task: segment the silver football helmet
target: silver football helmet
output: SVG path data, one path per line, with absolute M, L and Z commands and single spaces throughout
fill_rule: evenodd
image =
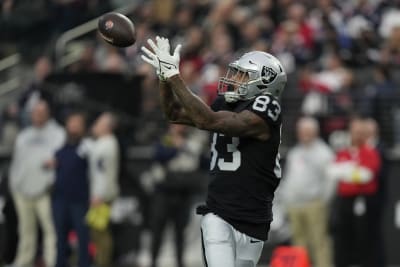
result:
M 279 98 L 287 82 L 287 76 L 279 60 L 270 54 L 265 52 L 257 51 L 246 53 L 237 60 L 230 64 L 225 77 L 220 78 L 218 86 L 218 95 L 224 95 L 225 101 L 231 103 L 240 100 L 248 100 L 262 94 L 270 94 Z

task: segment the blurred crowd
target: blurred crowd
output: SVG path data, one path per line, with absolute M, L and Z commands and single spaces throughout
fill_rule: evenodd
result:
M 92 257 L 98 267 L 109 266 L 119 247 L 112 240 L 116 237 L 108 223 L 120 188 L 123 196 L 126 187 L 121 178 L 126 170 L 127 145 L 151 147 L 143 168 L 134 171 L 141 197 L 141 215 L 136 214 L 133 202 L 123 208 L 139 217 L 130 220 L 153 233 L 151 249 L 152 265 L 156 265 L 164 230 L 170 221 L 174 224 L 177 265 L 183 267 L 184 229 L 188 223 L 193 196 L 203 193 L 207 135 L 186 127 L 167 125 L 160 111 L 158 96 L 158 82 L 154 70 L 140 60 L 140 47 L 157 35 L 169 37 L 173 46 L 182 43 L 181 75 L 191 89 L 210 105 L 216 96 L 219 77 L 224 76 L 228 64 L 244 52 L 252 50 L 268 51 L 280 59 L 288 75 L 288 84 L 282 96 L 283 116 L 283 133 L 282 148 L 285 174 L 277 198 L 276 228 L 289 223 L 289 239 L 292 244 L 306 247 L 315 266 L 348 266 L 356 262 L 366 266 L 385 266 L 385 255 L 381 231 L 382 206 L 386 198 L 386 182 L 390 166 L 388 159 L 400 153 L 400 0 L 304 0 L 300 1 L 288 0 L 180 0 L 127 1 L 123 0 L 43 0 L 39 1 L 2 0 L 0 22 L 1 30 L 0 55 L 5 56 L 15 52 L 21 53 L 30 75 L 13 101 L 2 107 L 0 122 L 0 155 L 3 160 L 0 193 L 9 197 L 0 198 L 0 210 L 5 198 L 14 203 L 18 222 L 19 242 L 0 233 L 0 253 L 4 255 L 8 244 L 17 243 L 15 260 L 6 259 L 17 267 L 32 266 L 36 253 L 36 236 L 32 219 L 35 213 L 41 226 L 43 265 L 63 267 L 70 252 L 70 229 L 77 235 L 79 246 L 78 267 L 88 266 Z M 97 104 L 95 112 L 89 110 L 78 87 L 66 83 L 62 94 L 49 85 L 48 80 L 55 73 L 82 75 L 90 73 L 112 74 L 119 79 L 130 76 L 141 76 L 139 100 L 140 110 L 133 119 L 135 126 L 128 134 L 130 138 L 116 134 L 118 115 L 124 112 L 115 107 L 110 114 Z M 76 60 L 62 67 L 54 49 L 54 43 L 62 33 L 103 13 L 133 3 L 137 6 L 129 16 L 135 24 L 137 44 L 125 49 L 118 49 L 107 44 L 92 32 L 79 39 Z M 60 105 L 59 98 L 80 99 L 80 105 Z M 102 189 L 111 195 L 98 197 Z M 145 153 L 135 154 L 133 158 L 145 157 Z M 101 142 L 103 135 L 110 138 Z
M 1 23 L 5 40 L 0 47 L 3 54 L 9 51 L 9 47 L 26 55 L 25 59 L 46 55 L 54 67 L 48 71 L 61 69 L 68 73 L 103 72 L 130 75 L 142 75 L 142 113 L 151 116 L 157 108 L 157 80 L 150 67 L 140 60 L 140 47 L 147 44 L 147 39 L 159 35 L 169 37 L 173 45 L 183 43 L 181 66 L 183 77 L 192 90 L 210 103 L 215 96 L 218 78 L 225 73 L 227 64 L 245 51 L 254 50 L 268 51 L 280 59 L 289 75 L 289 84 L 282 100 L 284 107 L 300 109 L 302 113 L 318 117 L 324 138 L 328 138 L 333 131 L 345 128 L 348 116 L 355 113 L 372 117 L 377 120 L 385 141 L 392 145 L 400 143 L 400 131 L 399 127 L 400 113 L 396 99 L 399 95 L 397 88 L 399 81 L 400 14 L 398 1 L 374 0 L 337 1 L 331 0 L 306 1 L 278 0 L 241 1 L 237 0 L 214 1 L 210 0 L 164 1 L 82 1 L 78 0 L 62 1 L 24 1 L 8 0 L 2 2 L 2 12 Z M 77 59 L 65 65 L 54 50 L 54 41 L 64 31 L 106 11 L 135 2 L 137 6 L 130 16 L 136 27 L 136 44 L 126 49 L 117 49 L 102 42 L 99 37 L 91 34 L 80 40 Z M 35 23 L 31 22 L 15 26 L 16 22 L 38 18 L 37 8 L 47 14 L 46 30 L 34 30 L 24 24 L 34 27 Z M 42 74 L 37 74 L 37 82 L 44 78 Z M 38 33 L 48 37 L 39 39 Z M 35 12 L 35 16 L 30 16 L 28 12 Z M 11 35 L 20 35 L 19 40 Z M 30 35 L 37 39 L 30 41 Z M 295 140 L 291 135 L 288 140 Z
M 385 245 L 382 226 L 383 220 L 383 210 L 387 202 L 386 188 L 388 179 L 388 165 L 386 157 L 382 154 L 382 143 L 380 138 L 376 121 L 370 118 L 354 117 L 350 119 L 347 142 L 340 149 L 334 150 L 324 142 L 320 136 L 319 125 L 317 119 L 310 117 L 301 117 L 296 124 L 297 144 L 293 147 L 287 153 L 283 179 L 276 195 L 278 204 L 281 208 L 282 216 L 287 217 L 291 235 L 291 243 L 305 248 L 315 266 L 350 266 L 354 264 L 361 266 L 386 266 Z

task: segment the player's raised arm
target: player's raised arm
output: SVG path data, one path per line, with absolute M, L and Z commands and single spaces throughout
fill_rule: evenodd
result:
M 158 58 L 156 54 L 162 52 L 166 54 L 170 54 L 170 46 L 168 40 L 157 36 L 156 39 L 156 45 L 150 38 L 148 41 L 149 46 L 154 50 L 151 51 L 145 47 L 141 48 L 145 55 L 142 55 L 142 59 L 146 62 L 150 64 L 155 68 L 160 81 L 159 82 L 160 94 L 161 106 L 166 117 L 172 123 L 184 124 L 193 126 L 191 119 L 187 116 L 182 106 L 175 95 L 165 77 L 165 71 L 161 72 L 161 63 Z M 173 65 L 169 65 L 164 69 L 168 72 L 167 74 L 173 75 L 177 72 L 177 67 Z M 175 49 L 174 56 L 174 61 L 179 62 L 179 55 L 180 45 Z
M 160 80 L 159 85 L 160 90 L 160 94 L 161 106 L 166 117 L 171 123 L 184 124 L 194 126 L 193 122 L 187 114 L 175 95 L 171 88 L 170 84 L 166 81 Z
M 240 136 L 242 137 L 247 136 L 256 138 L 262 140 L 267 140 L 269 136 L 269 130 L 268 126 L 262 118 L 251 111 L 245 110 L 239 113 L 228 111 L 219 111 L 215 112 L 208 106 L 197 96 L 192 93 L 183 82 L 179 75 L 173 75 L 168 81 L 171 85 L 181 104 L 186 112 L 187 116 L 191 119 L 195 126 L 201 129 L 207 130 L 224 134 L 230 136 Z
M 142 56 L 142 59 L 155 67 L 160 80 L 160 91 L 162 106 L 165 114 L 171 122 L 193 125 L 201 129 L 217 132 L 232 136 L 248 136 L 265 140 L 268 138 L 268 126 L 259 116 L 248 111 L 244 111 L 239 113 L 226 111 L 215 112 L 208 106 L 196 95 L 191 92 L 179 76 L 180 45 L 178 45 L 172 56 L 170 53 L 170 47 L 168 39 L 156 37 L 156 45 L 151 39 L 148 42 L 153 51 L 142 46 L 142 50 L 147 56 Z
M 141 47 L 146 56 L 142 56 L 143 60 L 155 67 L 157 73 L 160 79 L 160 94 L 163 111 L 171 122 L 193 125 L 201 129 L 213 131 L 232 136 L 250 136 L 264 140 L 268 139 L 268 126 L 260 117 L 248 111 L 244 111 L 239 113 L 226 111 L 215 112 L 208 106 L 196 95 L 192 93 L 179 76 L 179 62 L 180 58 L 179 54 L 180 46 L 178 44 L 172 56 L 170 53 L 170 47 L 168 39 L 156 37 L 157 45 L 151 40 L 147 40 L 153 51 L 151 51 L 145 47 Z
M 179 75 L 180 45 L 176 47 L 173 54 L 170 53 L 170 47 L 168 39 L 157 37 L 157 46 L 151 39 L 148 42 L 153 52 L 142 46 L 142 50 L 148 57 L 142 56 L 143 60 L 153 65 L 156 69 L 161 81 L 166 81 L 167 85 L 171 86 L 173 92 L 167 91 L 171 97 L 162 101 L 172 101 L 165 104 L 167 108 L 165 110 L 170 119 L 184 120 L 201 129 L 217 132 L 230 136 L 253 137 L 262 140 L 268 139 L 270 127 L 279 124 L 281 108 L 274 96 L 279 96 L 286 82 L 286 75 L 279 61 L 271 55 L 263 52 L 255 52 L 246 54 L 240 59 L 229 66 L 233 70 L 222 81 L 226 103 L 233 103 L 242 100 L 246 101 L 251 100 L 255 103 L 249 108 L 238 112 L 234 110 L 230 111 L 214 111 L 209 107 L 197 96 L 189 90 Z

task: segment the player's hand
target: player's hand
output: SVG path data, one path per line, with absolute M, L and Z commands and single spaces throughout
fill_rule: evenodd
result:
M 146 62 L 153 66 L 156 70 L 157 74 L 161 80 L 165 80 L 175 75 L 179 74 L 179 68 L 180 56 L 181 44 L 177 45 L 175 49 L 173 54 L 171 55 L 170 51 L 170 47 L 169 40 L 166 38 L 158 37 L 157 35 L 156 40 L 157 44 L 156 45 L 152 39 L 148 39 L 148 43 L 153 51 L 150 50 L 143 46 L 141 48 L 145 55 L 142 55 L 141 58 Z

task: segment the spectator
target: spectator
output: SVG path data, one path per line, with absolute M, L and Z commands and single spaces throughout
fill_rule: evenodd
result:
M 34 262 L 34 257 L 36 252 L 37 220 L 38 219 L 44 235 L 44 246 L 43 251 L 46 267 L 53 267 L 55 263 L 56 253 L 56 238 L 54 230 L 51 208 L 50 190 L 53 180 L 54 174 L 52 170 L 48 168 L 49 161 L 56 150 L 60 148 L 65 139 L 64 131 L 56 122 L 51 119 L 49 108 L 46 102 L 40 101 L 33 108 L 31 117 L 32 125 L 18 134 L 16 142 L 9 175 L 10 189 L 13 195 L 19 223 L 18 228 L 19 242 L 16 257 L 14 263 L 15 266 L 33 266 Z
M 314 119 L 310 117 L 302 117 L 297 124 L 297 132 L 298 144 L 289 150 L 287 157 L 285 178 L 280 189 L 282 200 L 286 206 L 288 213 L 293 236 L 293 243 L 298 246 L 302 246 L 307 248 L 315 266 L 326 267 L 332 266 L 330 243 L 327 230 L 328 220 L 327 221 L 329 201 L 334 189 L 332 182 L 326 175 L 326 169 L 333 160 L 334 155 L 331 149 L 318 136 L 318 122 Z
M 379 28 L 380 33 L 384 39 L 381 50 L 381 64 L 387 64 L 391 65 L 392 64 L 398 66 L 400 63 L 400 21 L 399 17 L 400 11 L 397 9 L 393 9 L 386 12 L 383 16 L 382 21 Z
M 16 135 L 17 137 L 19 127 L 17 118 L 18 114 L 18 108 L 16 103 L 10 103 L 5 109 L 2 116 L 1 121 L 0 145 L 0 157 L 6 159 L 10 157 L 15 143 Z M 0 170 L 4 166 L 0 165 Z
M 336 92 L 340 91 L 348 79 L 349 71 L 345 67 L 339 56 L 335 54 L 329 54 L 324 57 L 323 62 L 323 67 L 322 71 L 316 72 L 309 75 L 304 76 L 300 82 L 300 87 L 305 91 L 315 90 L 316 91 L 329 94 L 329 93 Z
M 274 40 L 272 46 L 272 51 L 280 58 L 282 57 L 286 63 L 284 67 L 289 67 L 290 72 L 293 68 L 292 64 L 303 64 L 309 61 L 311 58 L 314 45 L 314 34 L 312 28 L 306 20 L 306 10 L 304 5 L 300 3 L 292 3 L 288 9 L 288 16 L 287 20 L 281 22 L 275 33 Z M 289 57 L 294 57 L 290 59 Z
M 268 21 L 266 21 L 261 17 L 253 17 L 252 19 L 246 20 L 240 27 L 242 39 L 241 47 L 248 47 L 252 45 L 254 43 L 259 40 L 263 38 L 262 34 L 264 30 L 263 25 L 267 25 Z
M 365 115 L 371 117 L 377 121 L 382 132 L 381 133 L 383 139 L 390 145 L 396 143 L 395 130 L 395 109 L 398 105 L 398 99 L 399 95 L 398 88 L 394 82 L 391 74 L 389 66 L 383 65 L 379 65 L 374 68 L 373 74 L 374 82 L 366 87 L 360 111 Z
M 68 261 L 68 236 L 70 231 L 74 230 L 77 234 L 79 251 L 78 256 L 78 267 L 90 267 L 90 261 L 88 249 L 89 243 L 89 230 L 85 222 L 85 218 L 89 205 L 89 190 L 88 167 L 89 146 L 87 140 L 83 139 L 85 134 L 86 127 L 85 116 L 81 113 L 71 113 L 66 120 L 66 125 L 67 139 L 63 147 L 56 152 L 53 164 L 55 168 L 56 176 L 53 193 L 53 210 L 55 226 L 57 234 L 57 254 L 56 267 L 64 267 L 69 266 Z
M 375 261 L 375 266 L 386 266 L 385 245 L 385 241 L 383 229 L 383 215 L 387 201 L 387 186 L 388 178 L 390 167 L 390 163 L 386 155 L 386 147 L 379 135 L 379 130 L 377 122 L 373 119 L 370 118 L 366 120 L 365 130 L 367 137 L 367 142 L 369 145 L 377 150 L 381 159 L 381 167 L 377 178 L 378 182 L 378 186 L 377 193 L 370 201 L 372 205 L 375 205 L 372 210 L 376 213 L 374 214 L 372 213 L 370 217 L 372 227 L 370 231 L 371 236 L 371 240 L 375 240 L 375 246 L 376 254 Z
M 220 24 L 213 28 L 210 33 L 210 38 L 208 51 L 209 55 L 206 55 L 207 58 L 228 61 L 232 58 L 234 41 L 233 41 L 232 37 L 227 28 L 224 24 Z
M 113 114 L 106 112 L 98 117 L 93 126 L 92 132 L 96 139 L 91 150 L 90 159 L 90 209 L 95 211 L 98 210 L 109 210 L 109 207 L 119 194 L 118 176 L 119 172 L 119 147 L 118 142 L 113 132 L 116 125 L 116 120 Z M 103 219 L 107 221 L 104 227 L 95 228 L 92 223 L 91 235 L 96 247 L 96 253 L 94 261 L 97 267 L 110 267 L 112 262 L 113 242 L 109 224 L 109 217 L 106 211 Z
M 352 57 L 352 64 L 355 66 L 365 66 L 379 60 L 379 50 L 378 52 L 379 45 L 379 41 L 378 37 L 371 24 L 373 24 L 365 18 L 361 16 L 356 16 L 347 21 L 347 30 L 349 35 L 352 39 L 351 53 Z
M 0 239 L 1 244 L 0 245 L 0 260 L 3 264 L 11 266 L 14 260 L 18 243 L 17 224 L 17 217 L 14 204 L 12 198 L 12 196 L 9 191 L 8 184 L 8 176 L 4 176 L 0 184 L 0 198 L 3 198 L 3 206 L 2 210 L 3 220 L 3 225 L 0 224 L 0 228 L 3 228 Z
M 323 70 L 316 72 L 310 72 L 307 70 L 302 71 L 302 76 L 299 81 L 301 89 L 306 93 L 302 105 L 302 113 L 309 115 L 316 116 L 320 119 L 321 125 L 321 134 L 325 140 L 334 130 L 346 128 L 347 116 L 353 105 L 350 93 L 350 89 L 353 85 L 353 76 L 351 71 L 346 68 L 338 55 L 334 54 L 328 54 L 323 60 Z
M 10 206 L 12 206 L 12 198 L 8 191 L 8 177 L 6 173 L 8 170 L 12 153 L 18 132 L 19 127 L 17 118 L 18 116 L 18 108 L 15 102 L 7 105 L 1 118 L 0 137 L 0 265 L 7 262 L 9 251 L 11 251 L 15 244 L 14 239 L 16 232 L 14 220 L 15 216 L 10 216 Z
M 155 183 L 155 190 L 153 197 L 151 216 L 152 244 L 152 267 L 157 266 L 157 260 L 162 243 L 164 230 L 169 220 L 174 224 L 175 240 L 175 249 L 177 266 L 181 267 L 185 266 L 183 260 L 185 245 L 184 231 L 189 219 L 191 204 L 191 197 L 195 188 L 199 183 L 196 179 L 200 180 L 198 171 L 200 163 L 200 158 L 204 143 L 207 139 L 205 133 L 197 130 L 191 131 L 185 126 L 171 124 L 167 132 L 157 145 L 154 159 L 156 163 L 152 166 L 151 170 L 145 173 L 142 177 L 142 182 L 147 185 Z
M 44 56 L 37 59 L 34 66 L 34 76 L 23 92 L 19 99 L 19 109 L 21 110 L 20 117 L 21 115 L 22 126 L 27 126 L 30 124 L 30 120 L 32 109 L 40 100 L 45 100 L 51 107 L 52 103 L 51 95 L 45 88 L 44 82 L 45 80 L 51 72 L 53 67 L 51 62 L 49 58 Z
M 328 44 L 327 39 L 328 41 L 329 35 L 328 28 L 331 27 L 335 30 L 338 30 L 343 27 L 343 17 L 344 15 L 342 10 L 338 7 L 334 1 L 330 0 L 318 0 L 315 5 L 309 13 L 308 19 L 311 27 L 312 27 L 315 37 L 315 41 L 320 42 L 321 46 L 323 43 Z
M 346 267 L 358 263 L 361 267 L 370 266 L 375 266 L 377 253 L 375 236 L 371 234 L 375 220 L 371 218 L 376 215 L 376 206 L 374 203 L 378 189 L 378 178 L 381 162 L 378 152 L 367 144 L 366 125 L 365 121 L 359 118 L 355 118 L 351 120 L 349 127 L 350 131 L 351 145 L 347 148 L 337 152 L 336 161 L 330 168 L 330 173 L 334 178 L 338 178 L 340 181 L 337 188 L 337 197 L 333 212 L 334 250 L 334 259 L 336 267 Z
M 298 31 L 298 37 L 303 46 L 312 49 L 314 45 L 314 41 L 313 30 L 307 21 L 306 18 L 307 13 L 306 8 L 303 4 L 297 3 L 293 3 L 289 8 L 288 12 L 288 16 L 293 22 L 297 23 L 299 28 Z

